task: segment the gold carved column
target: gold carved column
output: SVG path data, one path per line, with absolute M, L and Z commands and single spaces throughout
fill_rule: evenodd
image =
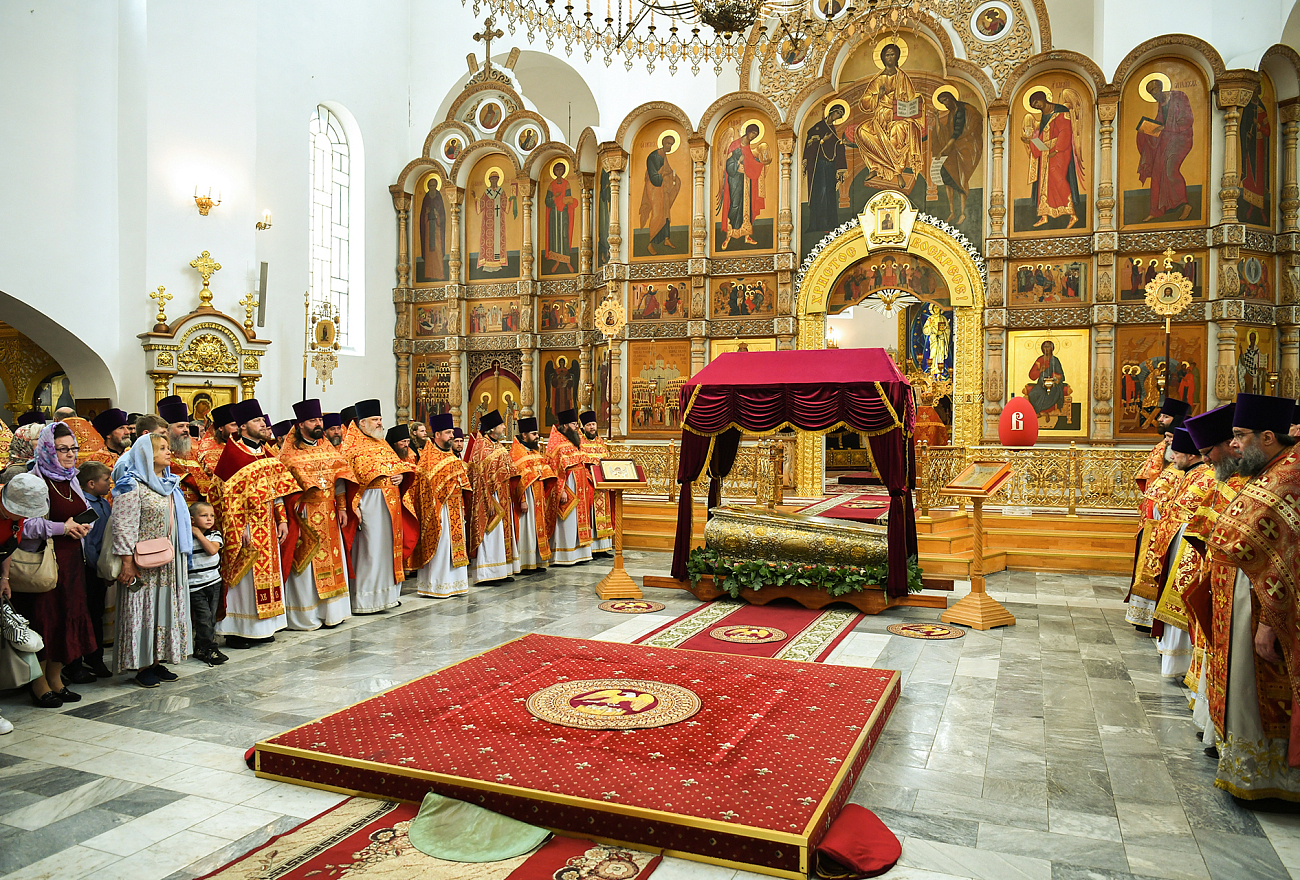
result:
M 464 188 L 456 187 L 449 194 L 450 249 L 448 258 L 450 282 L 444 287 L 447 306 L 447 335 L 445 339 L 445 349 L 449 357 L 449 385 L 448 392 L 449 410 L 456 425 L 460 424 L 463 406 L 462 364 L 460 354 L 463 343 L 461 335 L 462 319 L 462 307 L 461 296 L 463 288 L 461 281 L 462 259 L 462 233 L 461 214 L 465 198 Z
M 1280 325 L 1280 365 L 1278 385 L 1275 393 L 1282 397 L 1295 398 L 1300 395 L 1300 325 L 1294 324 L 1294 314 L 1291 320 Z
M 409 236 L 408 231 L 409 213 L 412 203 L 412 195 L 405 192 L 399 184 L 394 184 L 389 187 L 398 221 L 397 286 L 401 288 L 408 288 L 410 284 L 410 265 L 408 247 Z
M 789 123 L 783 123 L 776 128 L 776 134 L 779 157 L 779 179 L 777 233 L 777 251 L 793 251 L 793 228 L 791 197 L 791 177 L 795 139 L 793 128 Z
M 1006 197 L 1003 171 L 1005 131 L 1008 119 L 1008 107 L 1002 100 L 990 105 L 988 119 L 992 135 L 991 190 L 988 213 L 990 218 L 990 237 L 998 238 L 1005 236 Z
M 708 143 L 702 136 L 692 135 L 688 140 L 693 173 L 691 241 L 691 258 L 702 258 L 707 256 L 708 220 L 708 201 L 705 189 L 705 165 L 708 154 Z
M 411 355 L 406 352 L 399 352 L 395 354 L 397 369 L 395 402 L 396 406 L 395 420 L 398 425 L 410 421 L 411 374 L 410 369 Z
M 1258 72 L 1245 70 L 1232 70 L 1220 75 L 1216 80 L 1214 88 L 1218 105 L 1224 112 L 1223 171 L 1219 193 L 1222 211 L 1221 223 L 1230 224 L 1238 222 L 1239 169 L 1239 128 L 1242 109 L 1259 86 L 1260 78 Z
M 622 345 L 620 337 L 615 337 L 614 344 L 609 347 L 611 380 L 610 403 L 611 414 L 610 421 L 613 428 L 613 437 L 621 439 L 624 435 L 621 423 L 621 391 L 622 387 L 621 364 Z M 626 333 L 626 327 L 623 332 Z
M 1093 329 L 1095 360 L 1093 376 L 1092 436 L 1094 440 L 1109 441 L 1113 439 L 1113 384 L 1115 324 L 1109 323 L 1094 323 Z M 1100 317 L 1113 317 L 1115 306 L 1103 307 L 1108 314 Z M 1098 306 L 1094 311 L 1094 322 L 1098 319 L 1098 313 L 1104 309 Z
M 1280 206 L 1283 233 L 1300 232 L 1300 188 L 1297 184 L 1297 139 L 1300 134 L 1300 98 L 1292 98 L 1279 104 L 1279 118 L 1282 126 L 1283 140 L 1282 182 Z
M 517 339 L 521 354 L 520 417 L 534 417 L 535 388 L 533 370 L 537 339 L 533 333 L 536 302 L 537 282 L 533 280 L 535 256 L 534 251 L 534 199 L 536 192 L 536 183 L 521 172 L 518 182 L 520 189 L 523 220 L 523 236 L 521 250 L 521 280 L 518 285 L 521 320 Z
M 1099 96 L 1097 104 L 1097 113 L 1100 124 L 1099 130 L 1100 156 L 1097 178 L 1097 231 L 1114 231 L 1114 215 L 1115 201 L 1113 175 L 1113 157 L 1114 123 L 1117 114 L 1119 94 L 1117 90 L 1112 92 L 1108 90 Z
M 591 275 L 593 268 L 593 216 L 592 203 L 594 191 L 594 174 L 585 173 L 581 175 L 581 227 L 579 258 L 579 275 Z
M 616 147 L 612 149 L 602 150 L 602 169 L 609 173 L 611 207 L 610 212 L 609 235 L 610 263 L 618 263 L 622 261 L 620 207 L 621 173 L 626 163 L 626 156 L 621 149 Z
M 578 282 L 580 308 L 577 329 L 580 354 L 580 373 L 578 389 L 578 402 L 582 408 L 593 407 L 593 402 L 590 388 L 592 381 L 592 349 L 587 334 L 589 327 L 586 315 L 590 310 L 587 301 L 591 295 L 590 291 L 594 280 L 592 276 L 594 265 L 594 201 L 596 174 L 584 173 L 581 177 L 582 194 L 581 199 L 581 236 L 579 274 Z

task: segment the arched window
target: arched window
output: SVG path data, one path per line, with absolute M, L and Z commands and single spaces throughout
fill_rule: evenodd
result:
M 353 183 L 361 184 L 354 172 L 354 151 L 350 146 L 346 127 L 328 106 L 318 105 L 310 121 L 310 218 L 309 291 L 313 310 L 326 303 L 340 315 L 339 346 L 351 353 L 362 354 L 364 335 L 364 283 L 363 279 L 361 213 L 353 216 L 351 195 Z M 361 156 L 356 156 L 358 170 Z

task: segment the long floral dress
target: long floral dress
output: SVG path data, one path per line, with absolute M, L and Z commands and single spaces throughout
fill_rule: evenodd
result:
M 159 663 L 181 663 L 192 651 L 192 637 L 185 563 L 179 552 L 174 514 L 169 525 L 174 554 L 172 561 L 156 569 L 139 570 L 140 585 L 135 591 L 118 585 L 115 654 L 115 672 L 144 669 Z M 121 556 L 131 555 L 138 541 L 168 537 L 171 496 L 162 496 L 141 483 L 133 490 L 119 496 L 114 502 L 112 520 L 112 552 Z

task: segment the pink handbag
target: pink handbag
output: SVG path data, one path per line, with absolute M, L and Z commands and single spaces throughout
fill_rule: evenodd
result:
M 174 557 L 174 548 L 170 535 L 174 528 L 174 502 L 170 497 L 168 501 L 169 523 L 167 536 L 137 542 L 133 555 L 135 565 L 139 569 L 144 570 L 161 568 L 171 562 Z

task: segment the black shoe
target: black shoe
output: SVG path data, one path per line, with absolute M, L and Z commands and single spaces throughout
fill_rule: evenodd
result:
M 211 649 L 201 649 L 195 651 L 192 656 L 196 659 L 206 663 L 209 667 L 216 666 L 216 661 L 212 656 Z
M 250 648 L 257 644 L 257 642 L 237 636 L 225 636 L 226 647 L 239 650 Z
M 223 653 L 217 648 L 214 646 L 210 652 L 214 663 L 218 665 L 222 664 L 228 661 L 229 657 Z
M 65 686 L 62 690 L 58 691 L 56 695 L 64 703 L 73 703 L 81 701 L 82 697 L 76 693 L 72 692 Z
M 1196 739 L 1200 741 L 1204 741 L 1204 731 L 1198 731 L 1196 734 Z
M 90 664 L 89 668 L 98 678 L 111 678 L 113 674 L 101 659 Z
M 163 682 L 173 682 L 178 680 L 179 676 L 169 670 L 164 666 L 160 664 L 156 664 L 152 669 L 153 672 L 158 679 Z
M 96 673 L 82 665 L 71 668 L 65 667 L 61 674 L 61 678 L 67 683 L 80 684 L 86 684 L 95 683 L 97 679 Z
M 32 695 L 33 704 L 37 707 L 42 708 L 60 708 L 63 704 L 63 700 L 54 691 L 50 690 L 38 697 L 33 692 Z
M 1213 759 L 1218 760 L 1220 756 L 1217 747 L 1213 746 L 1204 748 L 1205 755 Z

